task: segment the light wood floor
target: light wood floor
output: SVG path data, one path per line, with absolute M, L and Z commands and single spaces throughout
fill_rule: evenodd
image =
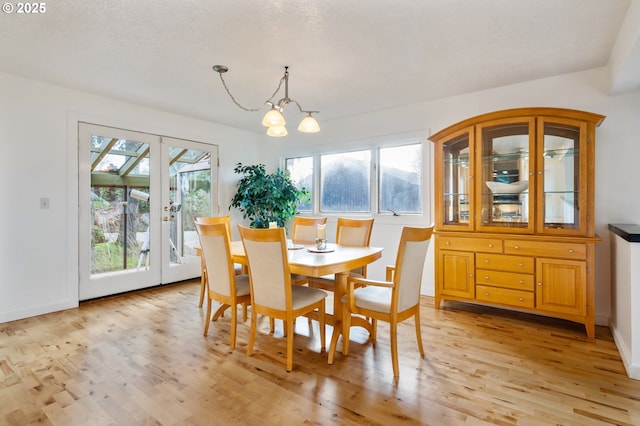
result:
M 434 425 L 485 424 L 518 425 L 640 425 L 640 382 L 628 379 L 608 329 L 598 326 L 594 342 L 587 339 L 582 326 L 563 321 L 464 304 L 448 304 L 445 309 L 434 310 L 432 298 L 423 298 L 422 326 L 426 355 L 422 360 L 417 350 L 412 320 L 400 325 L 400 381 L 394 385 L 388 342 L 388 325 L 380 322 L 378 347 L 366 343 L 366 333 L 354 329 L 348 358 L 338 354 L 334 365 L 326 365 L 327 354 L 319 354 L 317 322 L 310 328 L 303 318 L 296 324 L 294 372 L 285 372 L 285 344 L 280 327 L 274 337 L 267 334 L 269 322 L 263 319 L 254 357 L 246 356 L 249 322 L 239 325 L 237 350 L 229 351 L 229 314 L 212 324 L 208 338 L 202 337 L 204 310 L 197 307 L 199 285 L 196 281 L 83 304 L 78 308 L 0 325 L 0 425 L 89 425 L 341 425 L 346 424 L 389 425 L 429 424 Z

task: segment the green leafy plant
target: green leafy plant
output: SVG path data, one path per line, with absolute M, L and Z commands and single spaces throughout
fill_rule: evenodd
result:
M 229 209 L 235 207 L 243 213 L 243 218 L 250 220 L 250 226 L 254 228 L 268 228 L 270 222 L 277 222 L 279 227 L 284 226 L 285 222 L 296 214 L 299 202 L 310 201 L 310 192 L 304 188 L 297 188 L 290 178 L 289 172 L 278 169 L 273 174 L 267 174 L 263 164 L 246 166 L 239 162 L 234 169 L 234 173 L 242 175 L 237 187 L 237 191 L 232 199 Z

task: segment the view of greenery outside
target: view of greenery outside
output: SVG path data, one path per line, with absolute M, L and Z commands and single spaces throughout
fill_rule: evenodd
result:
M 125 203 L 125 187 L 93 186 L 91 195 L 92 199 L 91 210 L 93 221 L 93 229 L 91 245 L 92 249 L 92 273 L 108 272 L 118 270 L 136 268 L 141 248 L 141 242 L 137 240 L 137 233 L 143 233 L 147 231 L 149 212 L 149 202 L 129 198 Z M 127 188 L 127 190 L 134 189 L 147 193 L 149 188 Z
M 178 200 L 181 206 L 180 211 L 175 214 L 175 218 L 172 222 L 170 232 L 172 241 L 176 243 L 182 242 L 179 255 L 188 255 L 192 256 L 196 255 L 194 247 L 199 244 L 194 222 L 195 217 L 204 217 L 209 216 L 212 210 L 211 205 L 211 188 L 210 169 L 208 164 L 206 170 L 198 170 L 179 173 L 177 176 L 178 180 L 177 187 L 171 189 L 170 198 L 173 200 Z M 174 253 L 170 253 L 171 261 L 175 261 L 174 257 Z M 182 234 L 178 235 L 181 228 Z M 180 227 L 178 221 L 181 221 Z
M 92 212 L 94 227 L 91 245 L 92 249 L 92 273 L 97 273 L 136 268 L 140 257 L 144 236 L 147 231 L 149 212 L 149 202 L 142 201 L 129 197 L 127 204 L 123 203 L 125 187 L 101 187 L 93 186 L 92 191 Z M 179 254 L 195 255 L 193 242 L 197 237 L 194 222 L 195 217 L 209 215 L 211 210 L 209 169 L 180 174 L 181 184 L 179 197 L 176 188 L 172 188 L 170 195 L 171 200 L 180 200 L 180 210 L 174 214 L 175 218 L 171 225 L 171 238 L 173 242 L 184 241 L 192 244 L 185 246 L 189 253 L 181 250 Z M 189 237 L 178 236 L 179 228 L 177 220 L 182 221 L 182 230 Z M 148 194 L 148 188 L 128 188 L 127 191 L 134 189 Z M 175 254 L 171 253 L 174 262 Z

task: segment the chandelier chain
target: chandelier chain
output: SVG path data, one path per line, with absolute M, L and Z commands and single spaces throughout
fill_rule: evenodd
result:
M 222 82 L 224 88 L 226 92 L 232 100 L 236 106 L 240 108 L 245 111 L 251 112 L 260 111 L 265 105 L 269 104 L 274 105 L 272 101 L 273 99 L 280 90 L 285 77 L 283 76 L 280 80 L 277 87 L 271 96 L 271 97 L 266 100 L 260 107 L 256 108 L 249 108 L 245 107 L 239 103 L 231 93 L 221 73 L 218 74 Z

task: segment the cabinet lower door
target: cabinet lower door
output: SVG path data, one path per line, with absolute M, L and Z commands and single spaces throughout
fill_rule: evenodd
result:
M 438 252 L 437 283 L 437 291 L 436 300 L 448 298 L 445 296 L 451 296 L 459 298 L 475 298 L 474 259 L 474 253 L 470 252 L 454 251 L 443 250 Z
M 537 258 L 536 263 L 536 275 L 537 279 L 536 298 L 536 305 L 537 309 L 549 312 L 580 316 L 586 315 L 586 262 L 569 260 Z

